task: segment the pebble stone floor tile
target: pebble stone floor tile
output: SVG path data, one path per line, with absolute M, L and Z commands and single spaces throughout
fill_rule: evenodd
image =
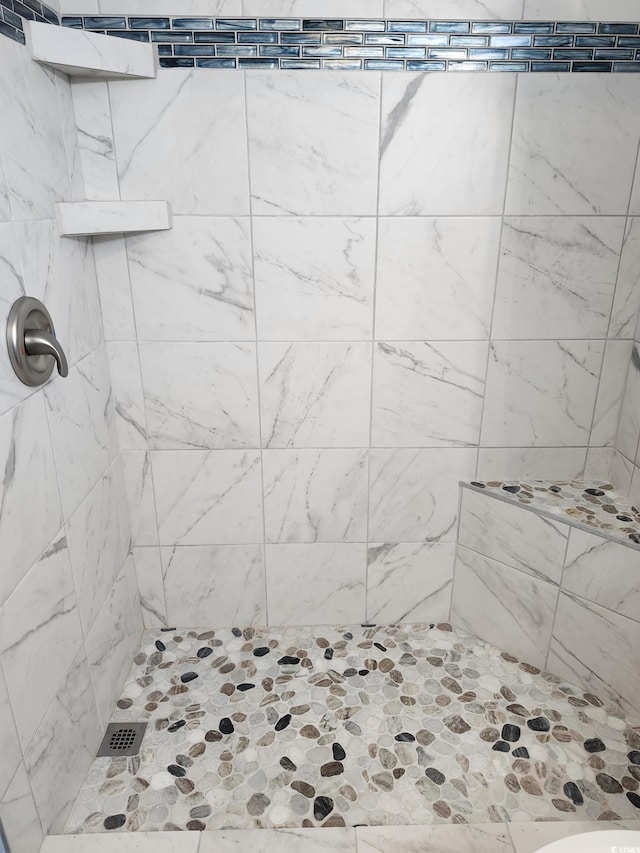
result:
M 148 720 L 149 725 L 139 756 L 95 759 L 64 831 L 71 833 L 116 831 L 383 825 L 551 820 L 612 820 L 640 818 L 640 728 L 631 728 L 619 708 L 447 625 L 417 625 L 223 629 L 206 631 L 167 629 L 147 633 L 113 718 L 117 721 Z

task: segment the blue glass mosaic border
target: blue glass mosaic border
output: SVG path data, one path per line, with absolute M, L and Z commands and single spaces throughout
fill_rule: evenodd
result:
M 35 0 L 0 0 L 0 32 L 24 43 L 20 16 L 158 45 L 160 67 L 167 68 L 269 69 L 516 72 L 640 72 L 640 23 L 503 21 L 473 21 L 295 18 L 239 18 L 151 16 L 63 16 L 60 21 L 54 11 Z

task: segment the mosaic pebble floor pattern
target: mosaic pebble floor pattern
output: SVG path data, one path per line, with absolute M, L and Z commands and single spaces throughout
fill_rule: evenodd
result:
M 603 482 L 587 483 L 580 481 L 565 480 L 561 481 L 473 481 L 461 484 L 476 491 L 481 491 L 511 503 L 525 507 L 597 533 L 636 548 L 640 548 L 640 509 L 630 504 L 629 499 L 616 492 L 612 484 Z
M 198 631 L 165 629 L 147 633 L 115 712 L 114 721 L 148 720 L 149 725 L 139 756 L 95 759 L 65 828 L 66 833 L 129 831 L 505 822 L 509 821 L 640 819 L 640 729 L 629 726 L 621 709 L 445 624 L 404 626 L 274 627 Z

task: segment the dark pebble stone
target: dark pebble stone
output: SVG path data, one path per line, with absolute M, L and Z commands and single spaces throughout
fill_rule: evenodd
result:
M 502 729 L 502 739 L 509 742 L 515 742 L 519 740 L 521 734 L 521 730 L 519 726 L 511 724 L 505 724 Z
M 605 750 L 606 746 L 600 738 L 592 738 L 594 739 L 589 739 L 584 742 L 584 747 L 587 752 L 592 753 L 600 752 Z
M 544 717 L 537 717 L 527 721 L 527 725 L 531 730 L 541 732 L 545 732 L 549 731 L 551 727 L 549 720 Z
M 198 674 L 194 672 L 191 671 L 186 673 L 181 676 L 181 680 L 183 683 L 187 683 L 194 680 L 198 678 Z
M 616 519 L 625 522 L 631 522 L 634 520 L 630 517 L 625 515 L 618 515 L 617 514 Z
M 627 792 L 626 796 L 631 803 L 635 808 L 640 809 L 640 796 L 633 792 Z
M 293 772 L 297 770 L 297 766 L 290 759 L 286 757 L 282 757 L 279 762 L 281 767 L 286 770 Z
M 509 752 L 510 748 L 509 744 L 500 740 L 493 744 L 492 749 L 496 751 L 505 752 Z
M 375 641 L 374 646 L 380 650 L 380 651 L 385 652 L 387 651 L 387 648 L 383 645 Z
M 174 776 L 179 778 L 186 775 L 186 770 L 178 765 L 172 764 L 167 767 L 168 772 Z
M 353 637 L 352 633 L 348 632 L 347 632 L 343 635 L 344 639 L 350 640 L 354 638 Z
M 254 684 L 248 683 L 243 683 L 239 685 L 238 684 L 237 690 L 244 692 L 254 688 L 255 686 Z
M 328 660 L 334 659 L 333 658 L 334 654 L 334 650 L 331 648 L 326 648 L 324 651 L 324 658 Z
M 278 660 L 278 665 L 295 665 L 300 663 L 300 658 L 293 656 L 286 655 Z
M 211 807 L 208 805 L 200 805 L 192 808 L 190 812 L 190 817 L 193 819 L 199 819 L 208 817 L 211 813 Z
M 276 731 L 280 731 L 286 728 L 290 724 L 291 720 L 291 714 L 286 714 L 280 718 L 276 723 L 274 727 Z
M 343 673 L 344 677 L 351 677 L 357 675 L 357 671 L 355 668 L 351 667 L 346 669 L 345 669 Z
M 550 491 L 554 493 L 559 493 L 561 492 L 561 488 L 553 485 L 549 487 L 549 491 Z
M 233 629 L 232 627 L 232 632 L 233 636 L 237 637 L 241 637 L 242 636 L 242 632 L 239 628 L 235 627 Z
M 623 789 L 620 783 L 616 779 L 605 773 L 598 773 L 596 776 L 596 780 L 600 788 L 606 793 L 613 794 L 622 793 Z
M 339 761 L 333 761 L 325 763 L 321 766 L 320 771 L 322 777 L 330 777 L 342 774 L 344 772 L 344 768 L 343 764 Z
M 255 656 L 261 657 L 267 655 L 270 651 L 271 650 L 267 647 L 258 647 L 253 650 L 254 657 Z
M 371 628 L 376 626 L 376 623 L 361 623 L 361 627 L 367 628 Z
M 181 728 L 186 725 L 186 721 L 184 720 L 180 720 L 174 723 L 173 723 L 168 727 L 167 731 L 172 733 L 177 731 Z
M 214 742 L 218 742 L 223 737 L 219 731 L 210 730 L 205 733 L 205 741 L 209 743 Z
M 582 805 L 584 802 L 583 796 L 578 787 L 574 782 L 567 782 L 563 787 L 564 795 L 569 799 L 576 805 Z
M 343 761 L 346 757 L 346 753 L 340 743 L 337 742 L 332 745 L 333 758 L 337 761 Z
M 600 497 L 605 496 L 605 492 L 599 489 L 591 488 L 589 488 L 585 490 L 585 494 L 588 494 L 593 496 Z
M 161 632 L 175 632 L 176 628 L 174 627 L 169 627 L 165 628 L 160 628 Z
M 629 535 L 629 539 L 633 542 L 637 544 L 640 544 L 640 534 L 634 533 L 630 534 Z
M 520 486 L 503 486 L 503 490 L 509 493 L 513 494 L 517 494 L 520 490 Z
M 518 747 L 512 751 L 512 756 L 516 758 L 529 759 L 529 753 L 527 747 Z
M 640 751 L 633 750 L 628 753 L 628 759 L 630 763 L 636 765 L 640 765 Z
M 395 736 L 395 740 L 401 742 L 414 742 L 416 739 L 414 735 L 410 733 L 406 732 L 401 732 Z
M 166 647 L 164 643 L 163 644 L 160 640 L 156 640 L 158 641 L 155 641 L 155 646 L 158 651 L 162 652 L 166 651 Z
M 367 669 L 362 669 L 358 671 L 358 674 L 362 676 L 366 676 L 369 672 L 369 670 Z
M 109 830 L 118 829 L 122 827 L 126 822 L 126 815 L 122 814 L 117 814 L 106 817 L 103 824 L 105 829 Z
M 485 483 L 475 481 L 471 481 L 471 485 L 478 488 L 485 489 L 486 487 Z
M 229 718 L 226 717 L 221 719 L 219 726 L 219 729 L 222 734 L 230 734 L 234 732 L 234 726 L 232 722 Z
M 444 774 L 435 768 L 431 767 L 428 767 L 425 772 L 426 776 L 431 779 L 436 785 L 441 785 L 447 780 Z
M 186 824 L 186 828 L 188 831 L 203 832 L 206 828 L 206 824 L 199 820 L 189 820 Z M 166 827 L 167 829 L 170 827 Z
M 205 658 L 209 656 L 213 653 L 213 649 L 209 647 L 203 647 L 198 650 L 197 655 L 198 658 Z
M 317 821 L 323 820 L 325 818 L 333 811 L 334 803 L 330 797 L 322 796 L 318 796 L 314 801 L 314 816 Z

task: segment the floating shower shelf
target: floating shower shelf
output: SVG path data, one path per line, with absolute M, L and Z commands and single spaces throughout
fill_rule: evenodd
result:
M 83 236 L 128 233 L 135 232 L 169 230 L 172 226 L 172 216 L 170 204 L 165 201 L 82 201 L 55 204 L 59 233 L 63 236 Z
M 32 21 L 24 21 L 27 44 L 32 58 L 36 61 L 70 75 L 107 79 L 114 78 L 155 78 L 157 71 L 156 53 L 153 45 L 105 35 Z

